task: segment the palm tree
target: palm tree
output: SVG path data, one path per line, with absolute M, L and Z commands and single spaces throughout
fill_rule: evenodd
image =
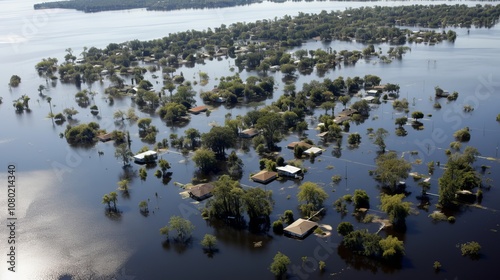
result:
M 39 94 L 40 96 L 43 95 L 43 90 L 47 89 L 46 88 L 44 85 L 40 84 L 38 88 Z
M 125 180 L 122 180 L 117 183 L 119 187 L 118 189 L 126 193 L 128 192 L 129 188 L 129 180 L 127 179 L 123 179 Z
M 109 195 L 110 201 L 112 201 L 114 206 L 114 211 L 117 211 L 116 203 L 117 199 L 117 193 L 115 192 L 110 192 Z
M 102 199 L 102 204 L 106 204 L 108 205 L 108 209 L 111 208 L 110 203 L 111 202 L 110 198 L 108 194 L 105 194 Z
M 47 97 L 47 101 L 49 104 L 49 106 L 51 114 L 51 118 L 53 118 L 52 107 L 51 102 L 52 98 L 51 97 Z

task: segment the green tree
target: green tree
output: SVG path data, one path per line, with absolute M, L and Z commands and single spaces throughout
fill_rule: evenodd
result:
M 467 255 L 473 257 L 478 257 L 481 247 L 479 243 L 475 241 L 470 241 L 472 242 L 469 242 L 461 244 L 460 248 L 461 250 L 462 256 L 466 256 Z
M 196 150 L 192 158 L 193 162 L 195 162 L 196 166 L 199 167 L 202 172 L 208 172 L 216 169 L 216 167 L 215 166 L 217 162 L 215 153 L 211 150 L 203 148 Z
M 163 177 L 165 177 L 167 173 L 166 171 L 171 168 L 171 167 L 170 163 L 166 160 L 162 158 L 158 160 L 158 162 L 159 166 L 162 172 Z
M 382 250 L 382 257 L 385 259 L 394 259 L 400 257 L 405 254 L 404 242 L 400 240 L 396 237 L 390 235 L 386 237 L 386 238 L 379 241 L 380 246 Z
M 380 205 L 381 210 L 387 213 L 392 224 L 396 227 L 400 227 L 405 228 L 405 220 L 410 213 L 412 203 L 408 202 L 404 202 L 402 201 L 406 194 L 400 194 L 390 195 L 382 194 L 381 197 L 381 207 Z
M 397 125 L 401 128 L 407 123 L 408 118 L 405 115 L 404 117 L 396 118 L 395 123 Z
M 165 235 L 167 240 L 168 240 L 169 236 L 170 228 L 167 226 L 169 225 L 165 226 L 161 228 L 160 227 L 160 231 L 159 229 L 161 235 Z
M 129 190 L 129 185 L 130 181 L 128 179 L 124 179 L 122 180 L 121 180 L 117 182 L 118 188 L 120 190 L 124 192 L 128 192 Z
M 392 191 L 396 191 L 399 181 L 408 177 L 408 174 L 411 169 L 411 164 L 404 159 L 403 158 L 399 158 L 395 152 L 389 152 L 381 155 L 376 159 L 376 163 L 377 167 L 375 171 L 377 178 L 381 183 L 389 186 Z
M 200 243 L 203 247 L 207 248 L 209 251 L 213 251 L 215 249 L 217 242 L 217 240 L 215 236 L 210 234 L 205 234 L 201 242 Z
M 412 111 L 412 115 L 411 113 L 413 119 L 415 119 L 415 122 L 419 122 L 417 121 L 425 116 L 424 115 L 422 112 L 418 111 L 414 111 L 413 113 Z
M 269 269 L 276 277 L 282 277 L 286 274 L 288 265 L 291 263 L 290 259 L 285 255 L 282 253 L 278 251 L 276 255 L 274 256 L 273 261 Z
M 351 99 L 350 96 L 346 95 L 345 96 L 341 96 L 339 97 L 339 101 L 341 102 L 344 107 L 345 110 L 347 105 L 347 104 L 350 100 Z
M 184 133 L 189 140 L 190 142 L 190 147 L 193 149 L 197 146 L 201 136 L 200 132 L 197 129 L 193 128 L 189 128 L 185 130 Z
M 149 212 L 148 207 L 148 202 L 145 200 L 141 200 L 143 201 L 140 201 L 139 205 L 140 211 L 148 213 L 146 212 Z
M 287 224 L 291 224 L 295 221 L 294 217 L 293 212 L 292 210 L 286 210 L 283 215 L 282 217 L 283 221 Z
M 472 165 L 475 161 L 476 157 L 479 154 L 476 148 L 469 146 L 464 150 L 463 154 L 455 153 L 449 156 L 444 173 L 438 180 L 439 188 L 439 196 L 438 203 L 443 207 L 455 207 L 456 195 L 459 190 L 470 189 L 480 186 L 481 180 L 477 173 L 474 169 Z
M 47 101 L 49 104 L 50 112 L 51 116 L 53 116 L 52 107 L 51 103 L 52 99 L 51 97 L 47 97 Z
M 320 106 L 320 108 L 321 108 L 325 110 L 325 114 L 328 114 L 328 111 L 331 110 L 332 110 L 332 116 L 334 113 L 335 103 L 331 101 L 325 101 L 327 102 L 323 102 Z
M 345 236 L 353 231 L 354 229 L 353 225 L 349 222 L 341 222 L 337 227 L 337 231 L 340 235 Z
M 242 174 L 243 170 L 243 162 L 237 155 L 235 151 L 232 151 L 227 160 L 227 165 L 228 173 L 232 176 L 236 176 L 236 177 Z
M 266 141 L 268 148 L 272 149 L 277 141 L 281 140 L 281 130 L 283 129 L 284 123 L 282 118 L 279 114 L 275 113 L 268 113 L 258 119 L 256 125 L 257 128 L 263 131 L 262 135 L 263 135 Z
M 303 203 L 300 206 L 301 211 L 310 215 L 312 211 L 316 211 L 320 209 L 323 205 L 324 200 L 329 196 L 321 187 L 316 184 L 312 182 L 306 182 L 299 186 L 299 191 L 297 196 L 299 203 Z
M 468 127 L 461 129 L 455 132 L 453 135 L 457 141 L 463 142 L 467 142 L 470 140 L 471 136 Z
M 194 226 L 190 221 L 182 218 L 183 217 L 177 216 L 172 216 L 169 221 L 168 228 L 171 230 L 176 231 L 176 235 L 175 239 L 180 242 L 186 242 L 190 239 L 195 227 Z
M 235 218 L 236 220 L 240 220 L 244 204 L 243 200 L 244 192 L 240 185 L 238 181 L 234 181 L 228 175 L 222 175 L 214 184 L 213 197 L 208 203 L 207 207 L 209 210 L 211 218 L 212 217 L 224 219 L 230 216 Z
M 111 200 L 109 194 L 105 194 L 102 199 L 102 204 L 106 204 L 108 205 L 108 209 L 111 209 Z
M 215 126 L 207 133 L 202 134 L 201 138 L 204 145 L 212 150 L 217 156 L 222 157 L 225 155 L 225 150 L 234 146 L 236 142 L 236 136 L 231 128 L 225 126 L 223 127 Z
M 187 108 L 191 108 L 196 102 L 197 101 L 193 98 L 196 96 L 196 92 L 193 90 L 191 86 L 185 85 L 181 85 L 177 87 L 177 91 L 172 97 L 172 101 L 176 103 L 184 105 Z
M 360 189 L 356 189 L 354 193 L 353 199 L 354 205 L 356 209 L 363 208 L 369 208 L 369 197 L 365 190 Z
M 112 203 L 113 202 L 114 211 L 117 211 L 117 208 L 116 203 L 118 199 L 117 198 L 118 196 L 116 192 L 110 192 L 109 195 L 109 199 Z
M 257 188 L 251 188 L 245 191 L 243 197 L 242 196 L 244 207 L 249 217 L 251 222 L 260 218 L 264 216 L 267 220 L 273 208 L 272 191 L 266 191 L 260 188 L 256 187 Z
M 349 135 L 348 140 L 348 144 L 353 146 L 357 146 L 359 145 L 361 141 L 361 137 L 359 133 L 353 133 Z
M 12 75 L 10 79 L 9 86 L 13 87 L 17 87 L 21 82 L 21 78 L 17 75 Z
M 375 144 L 379 147 L 382 152 L 385 152 L 386 145 L 385 143 L 385 139 L 389 134 L 389 132 L 383 128 L 378 128 L 375 133 L 374 145 Z
M 129 165 L 130 160 L 133 155 L 133 154 L 128 147 L 126 143 L 125 143 L 118 145 L 115 149 L 115 157 L 118 159 L 122 160 L 123 166 L 124 167 Z

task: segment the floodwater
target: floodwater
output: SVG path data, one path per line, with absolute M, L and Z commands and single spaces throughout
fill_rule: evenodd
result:
M 484 29 L 457 29 L 458 37 L 454 44 L 444 43 L 433 46 L 410 44 L 412 50 L 400 61 L 384 64 L 362 60 L 355 65 L 327 72 L 324 77 L 379 75 L 384 83 L 398 83 L 401 87 L 401 96 L 410 100 L 410 111 L 420 110 L 425 114 L 423 131 L 408 126 L 406 138 L 394 136 L 394 119 L 403 115 L 393 110 L 390 102 L 373 108 L 369 119 L 358 125 L 352 124 L 350 131 L 362 134 L 362 144 L 356 149 L 347 148 L 344 136 L 341 157 L 334 156 L 332 144 L 313 162 L 303 161 L 308 170 L 303 180 L 323 185 L 329 196 L 325 204 L 327 211 L 321 222 L 335 228 L 340 221 L 350 221 L 358 228 L 366 228 L 374 233 L 379 225 L 357 223 L 352 215 L 352 206 L 348 206 L 349 213 L 342 218 L 331 205 L 337 198 L 360 187 L 369 193 L 373 214 L 383 215 L 377 211 L 379 188 L 368 172 L 373 169 L 377 148 L 366 135 L 367 129 L 383 127 L 392 134 L 386 140 L 387 147 L 414 163 L 419 158 L 423 164 L 413 164 L 414 172 L 425 173 L 429 160 L 446 162 L 444 151 L 453 139 L 453 132 L 465 126 L 471 128 L 472 138 L 467 144 L 476 147 L 482 155 L 475 164 L 492 166 L 483 176 L 492 179 L 492 188 L 484 192 L 483 209 L 465 206 L 456 214 L 456 224 L 434 223 L 428 216 L 435 208 L 437 197 L 431 197 L 429 211 L 418 209 L 407 220 L 407 232 L 397 236 L 405 242 L 406 254 L 400 267 L 388 267 L 364 258 L 357 258 L 338 249 L 341 239 L 334 231 L 330 238 L 323 239 L 310 236 L 301 242 L 271 233 L 258 234 L 204 221 L 198 213 L 202 206 L 180 196 L 181 189 L 173 182 L 186 183 L 196 176 L 194 163 L 174 149 L 162 156 L 172 164 L 173 179 L 165 185 L 153 175 L 155 169 L 149 169 L 147 181 L 133 178 L 129 197 L 119 196 L 118 207 L 121 211 L 120 217 L 108 217 L 101 202 L 102 195 L 116 190 L 116 182 L 125 175 L 120 163 L 114 156 L 113 143 L 99 143 L 93 148 L 71 148 L 59 135 L 66 127 L 53 124 L 46 116 L 50 111 L 48 103 L 39 97 L 37 87 L 46 82 L 38 76 L 33 66 L 44 57 L 56 57 L 62 62 L 65 48 L 71 48 L 78 55 L 85 46 L 105 47 L 108 43 L 139 39 L 152 39 L 187 29 L 201 29 L 241 21 L 251 21 L 284 15 L 378 4 L 394 6 L 396 2 L 365 3 L 339 2 L 287 3 L 283 5 L 268 3 L 223 9 L 195 11 L 151 12 L 137 10 L 87 14 L 65 10 L 31 11 L 33 1 L 0 1 L 0 59 L 2 63 L 0 74 L 3 102 L 0 106 L 0 157 L 2 182 L 6 181 L 7 163 L 17 166 L 17 273 L 7 272 L 5 253 L 0 256 L 0 279 L 156 279 L 160 278 L 179 279 L 274 278 L 267 268 L 278 250 L 290 257 L 289 279 L 464 279 L 493 277 L 500 250 L 497 232 L 500 228 L 498 209 L 499 161 L 485 158 L 498 158 L 500 126 L 495 120 L 500 99 L 499 53 L 500 28 Z M 114 111 L 134 106 L 129 98 L 117 99 L 111 107 L 102 93 L 108 82 L 96 83 L 91 88 L 99 92 L 92 101 L 101 109 L 98 118 L 76 104 L 72 95 L 78 91 L 74 86 L 58 83 L 46 93 L 52 97 L 53 113 L 73 106 L 80 112 L 75 116 L 80 122 L 96 121 L 108 131 L 116 129 L 112 116 Z M 239 106 L 228 109 L 221 106 L 208 117 L 204 115 L 193 116 L 187 127 L 168 127 L 157 118 L 152 121 L 160 130 L 156 140 L 167 138 L 172 133 L 182 134 L 188 126 L 206 133 L 213 122 L 223 124 L 226 113 L 241 115 L 254 107 Z M 271 222 L 289 208 L 299 217 L 296 195 L 300 181 L 285 180 L 270 183 L 264 187 L 272 191 L 275 204 Z M 187 79 L 197 80 L 199 71 L 207 72 L 211 79 L 207 85 L 193 87 L 197 91 L 210 89 L 219 82 L 215 78 L 235 74 L 228 70 L 235 62 L 226 58 L 179 69 Z M 183 216 L 195 224 L 192 242 L 186 246 L 165 242 L 159 231 L 173 214 Z M 245 165 L 241 183 L 255 188 L 248 176 L 259 169 L 258 157 L 254 151 L 237 150 Z M 335 41 L 329 44 L 311 41 L 302 46 L 306 49 L 363 49 L 363 44 Z M 434 86 L 459 92 L 459 100 L 449 103 L 441 99 L 442 110 L 433 109 Z M 477 240 L 482 246 L 480 261 L 461 257 L 457 244 Z M 219 251 L 212 256 L 206 256 L 199 243 L 205 233 L 217 235 Z M 30 96 L 31 113 L 16 114 L 11 103 L 23 94 Z M 419 186 L 408 178 L 408 200 L 418 205 Z M 133 137 L 132 150 L 136 151 L 145 145 L 138 137 L 137 126 L 125 124 Z M 270 73 L 278 84 L 273 97 L 263 103 L 268 104 L 279 97 L 284 85 L 281 73 Z M 293 159 L 293 153 L 285 148 L 287 143 L 298 139 L 298 135 L 290 134 L 280 143 L 284 159 Z M 319 109 L 314 116 L 307 119 L 311 129 L 306 132 L 315 143 L 317 118 L 324 111 Z M 297 89 L 305 82 L 324 79 L 315 72 L 298 78 Z M 141 216 L 137 204 L 148 198 L 151 212 L 148 217 Z M 7 85 L 12 74 L 20 75 L 23 81 L 18 88 L 10 90 Z M 438 167 L 431 180 L 431 193 L 437 193 L 437 181 L 443 170 Z M 431 266 L 436 259 L 442 263 L 444 269 L 437 275 Z M 321 274 L 315 266 L 320 259 L 326 262 L 326 271 Z M 337 185 L 331 185 L 331 175 L 341 175 L 345 178 Z M 462 111 L 463 105 L 472 105 L 476 110 L 465 115 Z M 256 73 L 244 71 L 239 74 L 243 79 Z M 1 209 L 0 220 L 6 221 L 6 209 Z M 302 256 L 308 256 L 311 261 L 302 265 Z M 2 189 L 0 201 L 5 201 L 7 193 Z M 7 247 L 6 239 L 2 237 L 0 247 Z M 385 52 L 389 45 L 375 45 Z M 408 151 L 418 151 L 418 156 L 410 156 Z M 149 116 L 135 108 L 140 117 Z M 0 236 L 9 236 L 3 227 Z M 262 242 L 262 247 L 254 247 L 254 242 Z M 338 112 L 343 108 L 339 104 L 334 110 Z M 148 72 L 148 78 L 158 87 Z M 136 174 L 139 166 L 133 165 Z

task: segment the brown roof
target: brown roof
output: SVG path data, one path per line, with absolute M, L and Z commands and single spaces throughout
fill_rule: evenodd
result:
M 198 106 L 190 109 L 188 111 L 194 114 L 197 114 L 208 110 L 208 107 L 203 105 L 202 106 Z
M 259 131 L 257 129 L 253 128 L 248 128 L 250 129 L 246 129 L 240 132 L 240 137 L 249 138 L 253 137 L 259 134 Z
M 190 195 L 196 198 L 201 198 L 205 196 L 210 195 L 214 188 L 215 187 L 211 184 L 206 183 L 204 184 L 200 184 L 196 185 L 189 189 L 189 191 Z
M 251 177 L 252 180 L 258 182 L 263 183 L 267 183 L 273 180 L 277 177 L 278 173 L 276 172 L 264 170 L 263 170 L 252 176 Z
M 295 236 L 302 237 L 307 234 L 314 228 L 319 225 L 315 222 L 304 219 L 300 218 L 288 226 L 284 229 L 285 232 Z
M 102 134 L 97 136 L 98 139 L 103 142 L 109 141 L 113 139 L 113 133 L 109 133 L 105 134 Z
M 308 149 L 308 148 L 312 147 L 312 145 L 302 141 L 298 142 L 293 142 L 287 145 L 287 148 L 292 149 L 296 148 L 294 147 L 298 145 L 299 145 L 303 147 Z

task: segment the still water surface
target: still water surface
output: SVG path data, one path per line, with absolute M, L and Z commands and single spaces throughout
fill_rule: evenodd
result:
M 338 251 L 337 246 L 341 239 L 335 233 L 327 240 L 312 236 L 301 242 L 273 234 L 255 234 L 205 222 L 197 212 L 202 206 L 180 196 L 181 191 L 173 182 L 188 183 L 194 176 L 194 163 L 174 150 L 163 156 L 173 165 L 173 179 L 165 185 L 152 175 L 155 169 L 150 169 L 146 182 L 136 178 L 131 183 L 130 197 L 119 197 L 118 207 L 123 212 L 119 218 L 108 218 L 101 203 L 102 194 L 116 190 L 116 182 L 125 174 L 115 156 L 113 143 L 98 143 L 93 149 L 71 148 L 58 136 L 65 126 L 55 126 L 47 117 L 49 106 L 37 93 L 38 85 L 46 83 L 34 71 L 34 64 L 44 57 L 56 57 L 63 61 L 64 50 L 70 46 L 78 55 L 84 46 L 106 47 L 107 43 L 158 38 L 170 33 L 191 29 L 201 29 L 241 21 L 251 21 L 290 14 L 372 5 L 368 3 L 326 2 L 273 4 L 265 3 L 250 6 L 211 10 L 160 12 L 137 10 L 87 14 L 66 10 L 31 11 L 33 1 L 0 1 L 0 54 L 0 84 L 6 85 L 0 92 L 4 102 L 0 107 L 0 161 L 3 166 L 14 162 L 18 167 L 18 271 L 14 278 L 5 270 L 6 256 L 0 256 L 0 279 L 56 279 L 66 274 L 76 279 L 104 278 L 131 279 L 226 279 L 233 276 L 241 279 L 272 278 L 268 268 L 276 251 L 284 252 L 292 261 L 290 279 L 459 279 L 492 278 L 500 249 L 498 234 L 500 219 L 497 211 L 500 195 L 497 189 L 499 162 L 479 159 L 476 165 L 489 164 L 491 173 L 483 176 L 493 179 L 493 189 L 484 192 L 483 209 L 466 207 L 456 214 L 456 224 L 434 223 L 426 216 L 435 209 L 436 198 L 432 197 L 430 211 L 420 210 L 407 219 L 408 231 L 397 236 L 405 241 L 406 255 L 400 268 L 391 268 Z M 361 124 L 351 126 L 350 132 L 359 132 L 363 137 L 361 146 L 354 150 L 347 148 L 344 140 L 341 158 L 334 157 L 331 145 L 314 163 L 304 161 L 309 170 L 304 179 L 323 185 L 330 196 L 326 202 L 327 213 L 321 222 L 335 227 L 341 221 L 352 221 L 356 227 L 377 231 L 378 225 L 358 224 L 350 214 L 342 217 L 330 206 L 338 197 L 360 188 L 366 189 L 371 198 L 372 209 L 377 211 L 379 189 L 368 173 L 373 167 L 377 148 L 366 135 L 367 128 L 385 127 L 392 135 L 386 140 L 388 149 L 399 152 L 418 150 L 418 157 L 405 157 L 413 162 L 419 157 L 425 164 L 413 166 L 416 172 L 426 173 L 426 162 L 431 160 L 445 162 L 444 150 L 453 139 L 452 132 L 468 125 L 472 131 L 471 145 L 477 148 L 484 157 L 497 157 L 500 128 L 495 119 L 500 99 L 499 53 L 500 27 L 490 30 L 472 29 L 469 35 L 466 30 L 456 29 L 459 36 L 454 44 L 444 43 L 434 46 L 411 44 L 412 51 L 401 61 L 383 64 L 362 60 L 353 67 L 343 67 L 324 75 L 331 79 L 376 74 L 382 81 L 401 84 L 401 96 L 410 99 L 411 111 L 420 110 L 425 113 L 424 130 L 417 131 L 407 126 L 407 137 L 395 137 L 393 119 L 403 115 L 392 110 L 390 103 L 374 107 L 368 120 Z M 75 117 L 82 122 L 96 121 L 110 131 L 116 128 L 112 118 L 113 111 L 134 106 L 129 99 L 115 100 L 113 107 L 106 103 L 102 92 L 107 84 L 93 84 L 92 89 L 100 92 L 93 101 L 101 110 L 97 118 L 74 102 L 75 86 L 58 83 L 48 91 L 55 113 L 72 106 L 81 112 Z M 166 224 L 170 215 L 183 215 L 196 225 L 193 241 L 187 246 L 164 243 L 157 230 Z M 271 221 L 289 208 L 299 217 L 295 196 L 300 182 L 286 180 L 269 184 L 266 188 L 273 191 L 276 204 Z M 185 77 L 196 80 L 198 71 L 208 72 L 211 81 L 205 86 L 196 85 L 195 91 L 211 89 L 217 82 L 216 77 L 234 75 L 228 69 L 235 61 L 224 58 L 181 70 Z M 193 116 L 189 125 L 206 133 L 211 122 L 223 123 L 226 112 L 236 116 L 254 108 L 239 106 L 228 110 L 220 106 L 208 119 L 205 115 Z M 459 101 L 449 104 L 442 99 L 442 110 L 433 110 L 433 87 L 437 86 L 460 93 Z M 258 171 L 258 156 L 252 151 L 237 150 L 245 165 L 242 184 L 256 186 L 248 179 L 250 173 Z M 483 246 L 481 260 L 475 261 L 461 257 L 457 244 L 475 240 Z M 304 49 L 363 49 L 363 44 L 336 41 L 329 44 L 311 41 L 303 45 Z M 205 233 L 215 234 L 219 241 L 219 252 L 209 258 L 198 244 Z M 30 96 L 31 113 L 16 114 L 10 103 L 24 93 Z M 155 118 L 154 123 L 160 130 L 157 139 L 167 138 L 170 133 L 182 134 L 187 127 L 170 128 Z M 301 256 L 326 262 L 327 270 L 322 274 L 309 262 L 302 268 Z M 150 208 L 155 211 L 146 218 L 139 213 L 137 205 L 143 199 L 150 199 Z M 419 188 L 416 182 L 408 180 L 408 190 L 413 193 L 406 199 L 418 205 Z M 315 128 L 321 109 L 307 120 L 310 124 L 309 137 L 318 143 Z M 21 87 L 10 91 L 6 86 L 12 73 L 22 77 Z M 273 73 L 278 88 L 267 104 L 278 98 L 284 86 L 281 73 Z M 138 150 L 144 145 L 137 136 L 137 126 L 126 126 L 134 137 L 131 149 Z M 298 90 L 304 82 L 323 79 L 314 72 L 297 80 Z M 432 179 L 431 193 L 437 193 L 437 179 L 443 172 L 439 168 Z M 436 259 L 443 263 L 443 271 L 436 275 L 431 266 Z M 474 105 L 475 110 L 466 116 L 460 111 L 464 104 Z M 331 175 L 348 176 L 337 185 L 331 185 Z M 291 134 L 280 144 L 284 147 L 299 136 Z M 282 153 L 286 160 L 293 157 L 293 152 L 283 147 Z M 256 73 L 243 71 L 239 74 L 243 79 Z M 262 241 L 263 247 L 253 248 L 256 241 Z M 376 45 L 386 52 L 389 45 Z M 395 2 L 374 3 L 393 6 Z M 2 210 L 0 219 L 7 219 Z

